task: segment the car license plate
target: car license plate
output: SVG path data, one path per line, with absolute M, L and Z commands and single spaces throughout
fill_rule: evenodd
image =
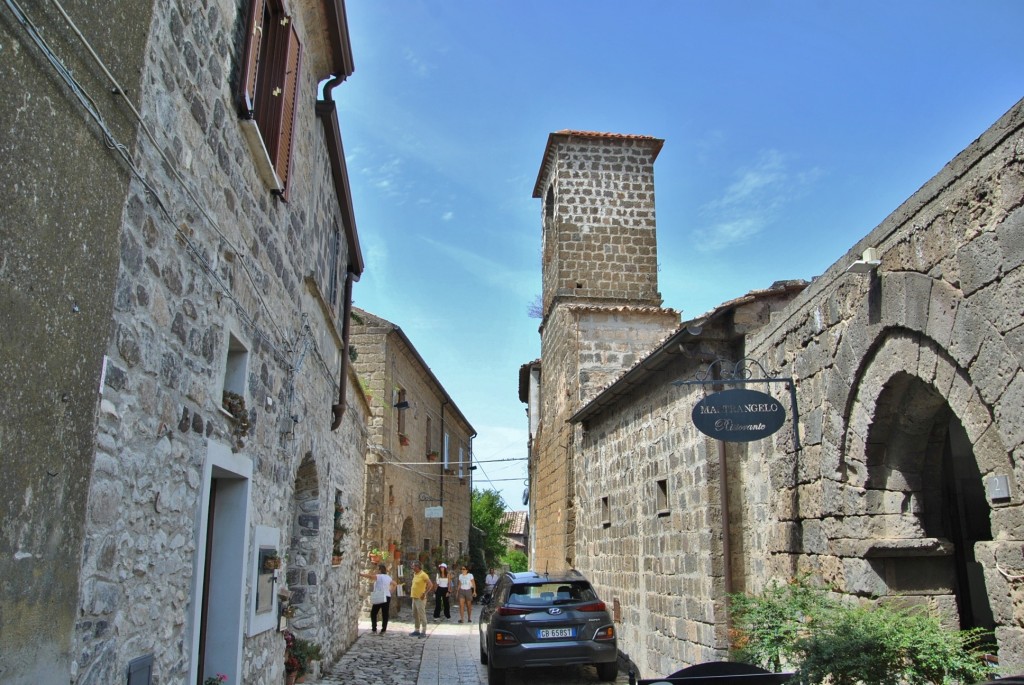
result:
M 553 628 L 551 629 L 538 629 L 537 634 L 539 639 L 564 638 L 571 638 L 575 637 L 575 628 Z

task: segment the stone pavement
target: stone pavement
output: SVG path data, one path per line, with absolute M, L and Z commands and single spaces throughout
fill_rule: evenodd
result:
M 382 635 L 370 633 L 369 617 L 365 616 L 360 621 L 358 639 L 336 664 L 318 681 L 309 685 L 487 685 L 486 666 L 480 665 L 477 623 L 459 624 L 456 618 L 435 623 L 431 618 L 427 638 L 410 637 L 411 621 L 401 619 L 390 621 L 387 633 Z M 554 668 L 513 670 L 508 673 L 507 685 L 578 685 L 600 683 L 593 667 Z M 621 684 L 628 683 L 628 676 L 621 672 L 614 683 Z

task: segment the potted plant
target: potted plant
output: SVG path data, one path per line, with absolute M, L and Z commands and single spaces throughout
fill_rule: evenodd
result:
M 427 460 L 432 462 L 438 460 L 439 454 L 437 450 L 433 450 L 428 452 L 426 456 Z
M 282 564 L 280 556 L 275 552 L 264 557 L 264 569 L 270 571 L 280 569 Z
M 218 673 L 214 676 L 208 676 L 203 680 L 203 685 L 221 685 L 229 680 L 226 674 Z
M 408 436 L 403 433 L 398 434 L 399 441 L 402 446 L 408 446 L 410 443 Z
M 235 433 L 240 437 L 245 437 L 249 431 L 250 425 L 249 416 L 246 406 L 244 397 L 240 394 L 225 390 L 222 397 L 222 406 L 234 420 L 235 424 Z
M 312 641 L 296 637 L 289 631 L 283 631 L 282 635 L 285 641 L 285 670 L 289 683 L 304 682 L 304 676 L 311 670 L 310 662 L 322 660 L 322 649 L 320 645 Z
M 370 559 L 374 564 L 388 561 L 390 557 L 389 553 L 377 547 L 373 547 L 369 552 Z

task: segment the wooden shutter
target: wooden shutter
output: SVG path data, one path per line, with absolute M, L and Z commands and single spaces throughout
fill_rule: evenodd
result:
M 256 106 L 256 96 L 257 76 L 261 47 L 263 43 L 262 36 L 266 0 L 252 0 L 246 24 L 245 42 L 241 72 L 239 76 L 239 106 L 242 116 L 252 119 Z
M 281 120 L 279 138 L 277 144 L 277 155 L 274 159 L 275 169 L 284 186 L 282 196 L 287 202 L 294 144 L 294 131 L 296 122 L 298 105 L 298 89 L 302 54 L 301 45 L 293 26 L 289 22 L 286 68 L 284 79 L 283 100 L 281 104 Z

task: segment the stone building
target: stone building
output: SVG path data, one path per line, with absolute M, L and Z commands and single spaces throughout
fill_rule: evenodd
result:
M 355 527 L 362 515 L 368 408 L 348 358 L 345 339 L 352 286 L 363 270 L 332 91 L 353 72 L 343 0 L 207 0 L 196 2 L 61 3 L 19 0 L 0 8 L 0 85 L 10 106 L 0 109 L 3 159 L 0 178 L 8 192 L 0 212 L 0 458 L 10 494 L 0 506 L 0 574 L 3 578 L 0 678 L 4 683 L 197 683 L 218 672 L 234 683 L 279 683 L 283 680 L 282 597 L 290 592 L 291 630 L 322 645 L 326 659 L 333 659 L 356 637 L 358 535 L 335 537 L 335 525 Z
M 409 560 L 418 559 L 433 564 L 445 561 L 450 565 L 468 554 L 472 483 L 472 440 L 477 434 L 401 328 L 395 324 L 355 307 L 350 337 L 356 366 L 367 393 L 371 409 L 369 447 L 366 464 L 365 517 L 363 524 L 363 542 L 366 553 L 375 548 L 389 553 L 402 568 L 404 581 L 410 578 Z M 444 514 L 437 518 L 425 516 L 429 508 L 436 514 L 439 506 Z
M 654 318 L 657 300 L 638 292 L 621 301 L 580 300 L 585 287 L 610 254 L 591 251 L 586 264 L 566 265 L 566 278 L 552 278 L 554 256 L 607 229 L 594 225 L 605 220 L 627 236 L 636 230 L 619 217 L 635 211 L 636 182 L 620 179 L 612 157 L 638 137 L 563 132 L 550 137 L 534 196 L 543 198 L 545 303 L 541 360 L 522 367 L 519 396 L 531 406 L 531 518 L 537 538 L 533 566 L 568 562 L 587 574 L 616 611 L 621 651 L 646 675 L 667 674 L 689 664 L 725 658 L 728 648 L 727 592 L 758 591 L 768 583 L 806 572 L 841 593 L 862 598 L 894 598 L 931 607 L 955 625 L 993 629 L 1001 664 L 1010 671 L 1024 670 L 1024 515 L 1022 511 L 1024 424 L 1019 409 L 1024 399 L 1024 105 L 1023 100 L 812 283 L 782 282 L 723 304 L 701 317 L 666 328 L 661 340 L 641 329 L 630 348 L 622 341 L 631 331 L 586 325 L 594 309 L 627 328 L 638 310 Z M 760 440 L 735 442 L 711 438 L 696 429 L 691 412 L 706 396 L 750 377 L 777 380 L 758 386 L 788 412 L 780 430 Z M 579 213 L 595 196 L 585 185 L 601 185 L 605 205 Z M 597 169 L 605 170 L 599 184 L 590 179 Z
M 529 534 L 529 516 L 528 511 L 522 510 L 516 511 L 506 511 L 502 518 L 502 523 L 507 525 L 506 544 L 508 549 L 521 552 L 527 554 L 530 547 Z

